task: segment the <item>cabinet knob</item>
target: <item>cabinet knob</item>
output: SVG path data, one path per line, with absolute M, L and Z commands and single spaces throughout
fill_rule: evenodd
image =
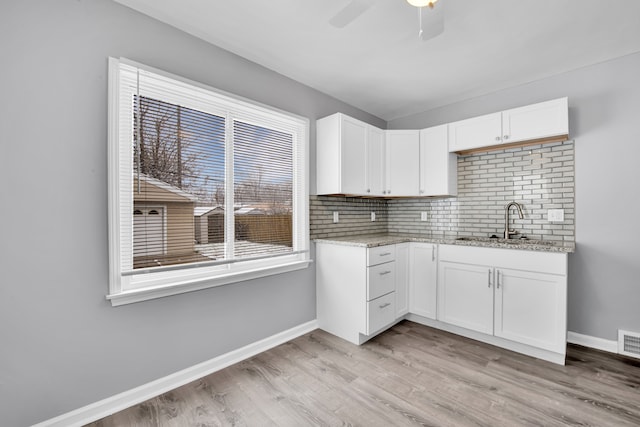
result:
M 505 140 L 509 139 L 509 135 L 504 135 L 503 138 Z
M 496 142 L 497 141 L 500 141 L 501 140 L 500 136 L 499 136 L 495 137 Z
M 423 194 L 424 192 L 424 190 L 420 190 L 420 194 Z
M 368 194 L 370 191 L 370 189 L 365 190 L 367 191 Z

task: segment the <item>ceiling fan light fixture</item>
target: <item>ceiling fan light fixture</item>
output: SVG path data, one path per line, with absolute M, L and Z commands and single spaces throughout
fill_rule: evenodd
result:
M 413 6 L 421 8 L 427 6 L 431 8 L 433 8 L 435 4 L 439 0 L 407 0 L 408 3 Z

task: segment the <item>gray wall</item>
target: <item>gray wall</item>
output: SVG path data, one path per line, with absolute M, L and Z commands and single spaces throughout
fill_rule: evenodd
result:
M 576 233 L 577 252 L 569 257 L 569 330 L 575 332 L 611 340 L 617 340 L 617 328 L 640 331 L 640 264 L 638 256 L 640 237 L 638 214 L 640 210 L 640 168 L 638 164 L 640 155 L 640 54 L 633 54 L 622 58 L 591 66 L 535 82 L 393 121 L 388 124 L 390 129 L 422 128 L 563 96 L 569 96 L 571 138 L 575 138 Z
M 1 96 L 0 109 L 0 264 L 0 426 L 25 426 L 83 406 L 188 367 L 315 318 L 315 285 L 313 267 L 302 271 L 114 308 L 104 299 L 108 289 L 107 218 L 107 56 L 122 56 L 310 118 L 311 122 L 311 189 L 315 189 L 315 119 L 340 111 L 384 128 L 385 122 L 298 83 L 107 0 L 3 1 L 0 7 Z

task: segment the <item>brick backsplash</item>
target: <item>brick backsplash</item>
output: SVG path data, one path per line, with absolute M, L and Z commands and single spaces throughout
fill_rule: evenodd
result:
M 372 233 L 387 233 L 387 200 L 366 198 L 330 196 L 311 196 L 310 201 L 310 239 L 336 237 Z M 333 223 L 333 211 L 339 212 L 339 223 Z M 376 212 L 376 222 L 371 221 L 371 212 Z
M 415 233 L 432 237 L 487 236 L 494 234 L 501 236 L 504 230 L 504 205 L 513 200 L 523 205 L 524 219 L 519 219 L 515 208 L 511 208 L 512 228 L 532 239 L 575 241 L 574 160 L 574 141 L 561 142 L 462 156 L 458 156 L 458 196 L 454 198 L 417 198 L 381 200 L 312 195 L 310 209 L 311 238 L 319 238 L 381 232 L 404 233 Z M 564 209 L 564 221 L 551 223 L 547 219 L 547 209 Z M 339 211 L 341 216 L 338 224 L 332 224 L 332 211 Z M 370 221 L 370 211 L 376 211 L 377 219 L 375 223 Z M 428 221 L 420 221 L 421 212 L 427 212 Z

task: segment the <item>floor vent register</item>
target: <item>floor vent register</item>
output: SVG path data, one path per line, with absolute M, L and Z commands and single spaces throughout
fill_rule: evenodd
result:
M 618 353 L 640 359 L 640 333 L 621 330 L 619 330 L 618 339 Z

